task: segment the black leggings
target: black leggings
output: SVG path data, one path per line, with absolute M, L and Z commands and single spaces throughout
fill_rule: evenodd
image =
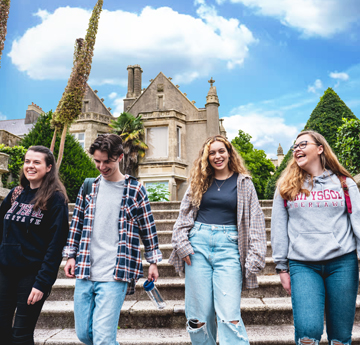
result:
M 2 345 L 34 345 L 34 339 L 33 335 L 36 324 L 43 305 L 48 294 L 44 294 L 44 297 L 33 305 L 27 305 L 27 301 L 33 286 L 35 280 L 36 274 L 26 274 L 26 272 L 4 272 L 4 270 L 0 269 L 0 341 Z M 12 323 L 15 310 L 16 308 L 16 312 L 13 325 Z

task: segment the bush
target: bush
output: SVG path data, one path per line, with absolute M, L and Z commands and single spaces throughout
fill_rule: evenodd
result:
M 86 177 L 95 177 L 99 175 L 99 173 L 90 157 L 85 152 L 79 143 L 71 134 L 67 133 L 66 137 L 63 160 L 60 169 L 60 177 L 66 189 L 70 202 L 75 202 L 80 187 Z M 50 126 L 50 122 L 52 117 L 52 110 L 44 115 L 40 116 L 34 127 L 24 138 L 20 143 L 26 148 L 35 145 L 42 145 L 48 147 L 50 147 L 54 131 Z M 54 154 L 57 158 L 60 142 L 60 136 L 58 136 L 55 146 Z
M 340 162 L 351 174 L 355 175 L 360 173 L 360 120 L 356 119 L 343 119 L 343 124 L 339 128 L 337 132 L 337 140 L 335 145 L 335 149 Z
M 156 183 L 151 185 L 146 188 L 148 196 L 148 198 L 150 202 L 161 201 L 169 201 L 168 197 L 169 197 L 170 194 L 166 186 L 167 185 L 165 185 L 161 183 Z
M 343 125 L 342 118 L 351 119 L 357 119 L 355 115 L 352 112 L 340 98 L 333 89 L 328 88 L 324 93 L 316 107 L 312 112 L 310 117 L 305 126 L 304 130 L 313 130 L 323 135 L 333 150 L 335 151 L 336 137 L 338 128 Z M 276 171 L 274 175 L 270 178 L 266 187 L 265 197 L 268 199 L 272 199 L 276 188 L 276 183 L 282 172 L 286 167 L 288 162 L 292 156 L 292 152 L 289 150 L 280 166 Z
M 11 189 L 19 184 L 19 179 L 22 167 L 23 167 L 25 152 L 26 154 L 26 150 L 23 146 L 19 146 L 9 147 L 2 144 L 0 146 L 0 152 L 10 155 L 9 160 L 8 167 L 9 173 L 2 174 L 2 181 L 4 188 Z M 13 180 L 9 181 L 9 177 L 11 175 L 12 179 Z
M 266 158 L 266 153 L 262 150 L 255 149 L 253 145 L 250 141 L 252 137 L 248 134 L 239 129 L 238 136 L 233 139 L 231 143 L 244 160 L 246 166 L 250 172 L 252 176 L 252 180 L 257 193 L 259 199 L 263 199 L 265 195 L 265 189 L 268 180 L 271 176 L 271 172 L 275 172 L 275 168 L 271 160 Z

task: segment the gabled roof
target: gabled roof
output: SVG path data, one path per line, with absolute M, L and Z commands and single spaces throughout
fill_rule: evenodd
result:
M 0 121 L 0 129 L 5 130 L 13 134 L 18 136 L 22 136 L 28 133 L 32 128 L 35 124 L 36 123 L 29 124 L 25 124 L 25 119 L 15 119 L 13 120 L 6 120 Z
M 109 114 L 112 118 L 113 116 L 102 100 L 100 99 L 96 92 L 94 92 L 94 91 L 88 83 L 87 82 L 87 86 L 94 96 L 95 94 L 95 96 L 99 102 L 100 102 L 107 113 L 108 116 Z
M 181 94 L 184 99 L 188 102 L 198 111 L 198 108 L 185 96 L 183 92 L 181 92 L 179 88 L 175 86 L 173 82 L 167 77 L 165 76 L 163 72 L 159 72 L 159 73 L 152 81 L 148 86 L 135 101 L 130 107 L 128 111 L 130 112 L 132 108 L 141 98 L 150 87 L 159 77 L 161 75 L 168 80 L 173 87 Z

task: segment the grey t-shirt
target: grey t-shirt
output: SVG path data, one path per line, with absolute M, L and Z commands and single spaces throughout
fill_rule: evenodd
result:
M 124 189 L 124 181 L 114 182 L 108 181 L 102 177 L 100 183 L 96 201 L 96 207 L 95 211 L 94 224 L 91 237 L 90 256 L 91 265 L 90 270 L 90 280 L 103 282 L 114 281 L 113 275 L 116 263 L 116 259 L 119 239 L 119 232 L 118 228 L 120 208 Z

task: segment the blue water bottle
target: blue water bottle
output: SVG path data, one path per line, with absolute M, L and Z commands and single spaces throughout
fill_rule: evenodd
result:
M 158 290 L 155 285 L 153 281 L 154 280 L 150 281 L 146 280 L 144 284 L 144 288 L 151 301 L 152 301 L 156 308 L 160 310 L 165 308 L 166 306 L 166 304 Z

